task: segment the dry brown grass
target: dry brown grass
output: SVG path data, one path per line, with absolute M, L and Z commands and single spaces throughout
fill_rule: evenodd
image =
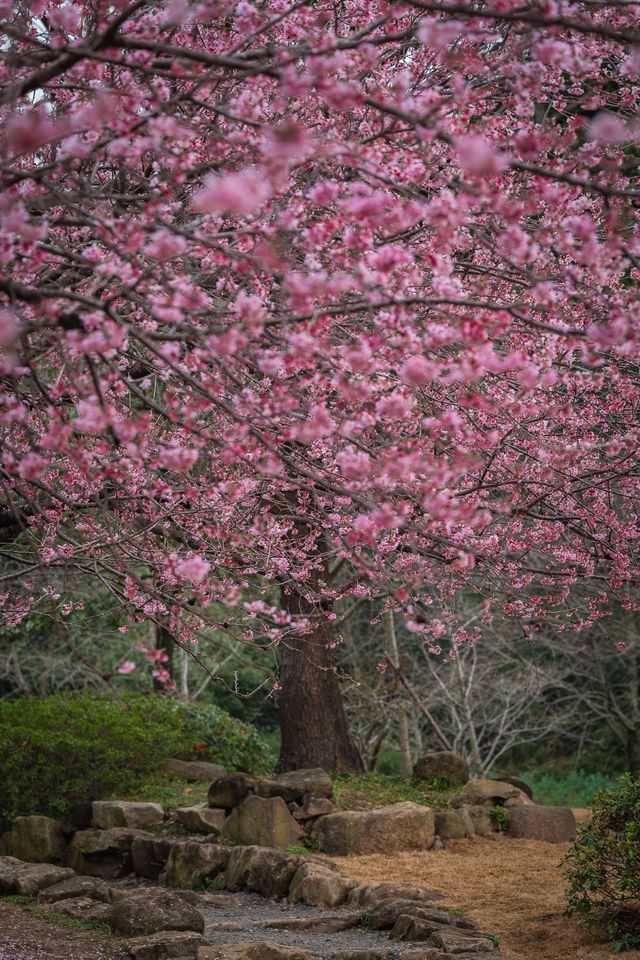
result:
M 612 960 L 612 946 L 596 934 L 578 928 L 574 921 L 564 917 L 564 878 L 560 862 L 568 848 L 568 844 L 548 844 L 531 840 L 517 840 L 498 836 L 449 842 L 446 849 L 438 853 L 407 852 L 388 856 L 376 855 L 335 858 L 346 874 L 362 882 L 381 881 L 413 882 L 446 893 L 448 907 L 463 911 L 477 922 L 484 931 L 501 936 L 501 950 L 529 960 Z M 625 960 L 640 960 L 640 950 L 624 953 Z M 585 819 L 586 811 L 575 811 L 579 820 Z

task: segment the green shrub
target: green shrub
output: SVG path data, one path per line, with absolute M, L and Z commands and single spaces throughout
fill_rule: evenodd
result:
M 593 819 L 578 829 L 577 837 L 566 858 L 569 885 L 566 892 L 568 904 L 567 914 L 575 917 L 587 926 L 604 929 L 618 951 L 640 947 L 640 780 L 634 781 L 627 775 L 619 779 L 616 789 L 600 792 L 593 801 Z
M 490 809 L 489 814 L 491 819 L 498 832 L 505 832 L 508 825 L 508 813 L 505 807 L 501 806 L 494 806 Z
M 2 770 L 2 788 L 0 792 L 0 819 L 10 819 L 17 815 L 38 812 L 56 816 L 63 814 L 70 802 L 103 798 L 130 791 L 143 781 L 157 777 L 169 757 L 209 760 L 235 769 L 240 766 L 251 768 L 268 762 L 268 752 L 254 728 L 233 719 L 217 707 L 196 707 L 160 696 L 129 693 L 116 698 L 104 693 L 83 691 L 52 696 L 45 699 L 27 698 L 0 702 L 0 763 Z
M 590 806 L 594 796 L 600 791 L 608 789 L 613 786 L 614 781 L 611 777 L 599 772 L 587 772 L 582 769 L 571 769 L 564 771 L 560 770 L 523 774 L 522 777 L 532 789 L 536 803 L 576 807 L 585 807 Z

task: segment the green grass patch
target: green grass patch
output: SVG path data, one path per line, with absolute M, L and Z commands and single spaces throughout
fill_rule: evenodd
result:
M 378 773 L 369 773 L 360 775 L 337 774 L 334 780 L 334 802 L 339 809 L 352 810 L 371 810 L 402 802 L 410 801 L 424 805 L 443 809 L 449 807 L 451 795 L 458 791 L 435 780 L 429 781 L 421 781 Z
M 113 794 L 109 799 L 119 799 L 142 802 L 154 802 L 162 805 L 166 813 L 173 814 L 177 807 L 198 805 L 206 802 L 210 784 L 205 782 L 189 782 L 178 777 L 169 772 L 157 774 L 133 786 L 124 793 Z
M 50 909 L 37 903 L 36 898 L 18 895 L 10 895 L 2 898 L 7 902 L 20 906 L 23 910 L 40 918 L 61 926 L 82 930 L 99 931 L 114 936 L 113 932 L 107 924 L 97 921 L 73 918 Z
M 532 789 L 536 803 L 581 808 L 590 806 L 594 797 L 599 791 L 612 789 L 614 782 L 614 778 L 599 772 L 587 772 L 581 769 L 557 770 L 552 769 L 523 774 L 522 779 L 529 784 Z

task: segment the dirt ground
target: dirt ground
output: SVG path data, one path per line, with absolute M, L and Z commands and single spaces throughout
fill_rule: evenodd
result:
M 78 929 L 51 922 L 41 918 L 12 903 L 0 900 L 0 960 L 120 960 L 126 956 L 109 935 L 102 932 Z
M 565 907 L 563 870 L 560 864 L 569 844 L 549 844 L 531 840 L 518 840 L 497 836 L 448 842 L 447 848 L 435 854 L 420 852 L 334 858 L 346 874 L 362 882 L 383 881 L 413 882 L 447 894 L 446 906 L 463 911 L 478 923 L 484 931 L 501 935 L 501 951 L 529 960 L 613 960 L 612 946 L 596 934 L 582 930 L 571 920 L 562 916 Z M 640 960 L 640 950 L 624 953 L 625 960 Z M 587 812 L 575 810 L 578 821 L 585 819 Z

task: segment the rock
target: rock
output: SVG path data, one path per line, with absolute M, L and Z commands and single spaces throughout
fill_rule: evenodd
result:
M 56 913 L 62 914 L 76 920 L 98 922 L 106 922 L 106 917 L 109 910 L 109 904 L 89 897 L 71 897 L 59 900 L 52 903 L 48 904 L 48 909 Z
M 476 836 L 485 836 L 497 833 L 498 829 L 490 814 L 490 807 L 482 805 L 466 805 L 462 809 L 466 809 L 473 824 Z
M 293 878 L 303 861 L 302 857 L 283 853 L 259 846 L 247 846 L 233 849 L 230 854 L 225 879 L 226 887 L 233 892 L 243 888 L 260 893 L 264 897 L 274 899 L 284 898 L 288 893 Z
M 226 944 L 215 946 L 199 947 L 196 952 L 196 960 L 319 960 L 318 955 L 298 947 L 291 947 L 264 941 L 242 941 L 232 944 Z
M 193 960 L 199 946 L 206 945 L 206 942 L 200 934 L 190 931 L 161 931 L 150 935 L 131 939 L 125 943 L 125 948 L 133 960 L 184 960 Z
M 517 787 L 505 782 L 485 779 L 475 779 L 468 782 L 460 795 L 461 804 L 467 805 L 504 806 L 509 801 L 513 800 L 525 804 L 531 803 L 529 798 Z
M 509 776 L 499 778 L 501 782 L 506 783 L 516 787 L 519 789 L 533 801 L 533 792 L 531 787 L 523 781 L 517 778 Z
M 177 820 L 189 831 L 194 833 L 213 834 L 220 836 L 224 825 L 226 814 L 224 809 L 210 807 L 206 804 L 177 808 L 176 813 Z
M 73 876 L 73 870 L 66 867 L 49 864 L 30 864 L 24 864 L 18 868 L 15 887 L 15 892 L 20 895 L 35 897 L 43 889 L 58 883 Z
M 192 782 L 206 782 L 211 783 L 223 777 L 227 777 L 227 770 L 222 766 L 217 764 L 201 761 L 187 761 L 176 759 L 169 759 L 164 768 L 182 779 Z
M 439 892 L 426 889 L 414 884 L 386 882 L 376 882 L 368 884 L 356 886 L 349 896 L 349 903 L 355 905 L 371 908 L 375 907 L 385 900 L 392 899 L 400 899 L 406 902 L 412 901 L 423 902 L 444 900 L 445 896 Z
M 437 835 L 444 839 L 461 839 L 467 837 L 471 837 L 475 835 L 475 830 L 473 822 L 467 808 L 462 807 L 455 810 L 440 811 L 435 813 L 435 830 Z
M 303 830 L 290 813 L 282 797 L 263 798 L 256 796 L 248 796 L 239 806 L 235 808 L 225 822 L 222 834 L 224 839 L 241 844 L 275 847 L 283 849 L 301 844 L 304 836 Z
M 92 827 L 105 830 L 120 827 L 130 827 L 136 829 L 142 829 L 162 822 L 164 815 L 163 809 L 159 804 L 151 803 L 120 801 L 95 801 L 93 804 Z
M 446 960 L 447 955 L 442 951 L 433 947 L 419 947 L 406 950 L 397 955 L 397 960 Z M 505 958 L 500 959 L 505 960 Z
M 443 781 L 452 786 L 464 786 L 469 780 L 470 771 L 467 761 L 458 754 L 451 752 L 433 752 L 424 755 L 418 759 L 414 767 L 414 777 L 419 780 L 426 780 L 437 779 Z
M 483 934 L 473 934 L 467 935 L 451 929 L 444 929 L 433 934 L 430 939 L 433 945 L 443 950 L 450 955 L 486 953 L 495 951 L 496 947 L 492 938 Z
M 550 843 L 559 843 L 572 840 L 575 834 L 576 824 L 574 815 L 571 808 L 535 805 L 510 808 L 508 813 L 507 830 L 509 836 L 516 838 L 525 838 L 538 840 Z
M 330 868 L 324 867 L 317 863 L 306 862 L 299 867 L 292 880 L 289 895 L 289 900 L 294 903 L 303 902 L 311 906 L 325 908 L 332 908 L 343 904 L 357 885 L 356 881 L 342 876 Z
M 11 845 L 12 831 L 4 831 L 0 836 L 0 856 L 11 856 Z
M 289 804 L 290 811 L 295 819 L 302 822 L 335 812 L 336 808 L 332 801 L 324 797 L 318 797 L 307 795 L 303 798 L 302 806 L 294 802 Z
M 397 952 L 386 949 L 370 948 L 351 948 L 353 949 L 340 950 L 332 954 L 332 960 L 394 960 L 397 956 Z
M 220 873 L 226 868 L 231 851 L 231 847 L 215 844 L 202 843 L 195 841 L 183 841 L 172 845 L 164 870 L 160 877 L 163 882 L 171 886 L 184 887 L 191 887 L 199 885 L 206 878 L 214 876 Z
M 48 904 L 71 898 L 79 898 L 90 899 L 110 903 L 113 899 L 113 890 L 105 881 L 95 877 L 74 876 L 46 888 L 39 893 L 37 898 L 39 903 Z
M 272 780 L 265 779 L 257 781 L 255 789 L 257 795 L 268 798 L 276 796 L 281 797 L 287 802 L 299 801 L 306 795 L 328 798 L 332 797 L 333 787 L 331 777 L 323 768 L 309 768 L 292 771 L 279 775 Z
M 60 822 L 45 816 L 34 815 L 15 818 L 13 822 L 11 836 L 11 851 L 14 856 L 24 861 L 39 863 L 46 862 L 61 862 L 67 841 Z
M 199 902 L 206 906 L 211 907 L 215 909 L 228 910 L 238 909 L 242 905 L 242 901 L 239 897 L 235 897 L 225 893 L 216 893 L 206 892 L 198 894 Z
M 93 814 L 93 805 L 91 801 L 73 803 L 68 807 L 64 818 L 62 822 L 62 829 L 67 834 L 71 834 L 79 830 L 84 830 L 91 827 Z
M 169 931 L 194 931 L 201 934 L 204 930 L 204 919 L 202 914 L 193 906 L 170 890 L 143 890 L 118 899 L 109 907 L 104 920 L 115 930 L 124 934 L 149 934 L 164 930 Z
M 312 837 L 319 849 L 333 855 L 361 854 L 378 852 L 388 854 L 405 850 L 421 849 L 428 850 L 435 837 L 433 812 L 430 808 L 411 802 L 403 802 L 374 811 L 344 811 L 319 818 L 314 825 Z
M 139 876 L 154 880 L 157 880 L 164 869 L 172 847 L 179 842 L 173 838 L 163 838 L 148 836 L 137 836 L 133 841 L 131 847 L 132 869 Z
M 359 926 L 362 920 L 362 913 L 356 912 L 337 911 L 326 916 L 284 918 L 265 921 L 260 925 L 264 929 L 283 929 L 295 932 L 309 931 L 315 934 L 327 934 L 336 933 Z
M 149 836 L 139 830 L 120 827 L 107 830 L 93 829 L 75 832 L 65 854 L 65 862 L 79 873 L 100 877 L 107 880 L 121 878 L 132 871 L 131 847 L 137 837 Z
M 12 856 L 0 856 L 0 895 L 8 895 L 16 893 L 18 870 L 24 865 L 22 861 Z
M 440 837 L 436 835 L 434 839 L 433 843 L 430 849 L 432 853 L 433 852 L 439 852 L 444 849 L 444 845 L 443 841 Z
M 405 915 L 427 920 L 436 920 L 440 922 L 455 922 L 460 926 L 464 926 L 470 929 L 473 928 L 473 923 L 462 918 L 458 918 L 446 911 L 427 907 L 423 902 L 401 898 L 389 898 L 378 903 L 370 912 L 370 924 L 373 929 L 389 929 L 393 927 L 401 916 Z
M 392 937 L 399 940 L 420 941 L 429 941 L 433 935 L 447 926 L 446 921 L 428 920 L 406 914 L 401 914 L 397 919 L 392 929 Z
M 221 776 L 213 782 L 208 793 L 208 804 L 212 807 L 230 810 L 236 807 L 247 797 L 255 791 L 256 779 L 252 776 L 243 772 Z

